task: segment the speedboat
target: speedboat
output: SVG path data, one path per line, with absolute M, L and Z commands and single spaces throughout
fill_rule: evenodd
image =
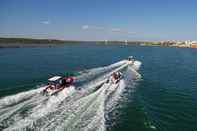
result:
M 73 83 L 74 79 L 71 77 L 67 77 L 55 76 L 53 77 L 48 79 L 48 84 L 44 90 L 43 91 L 44 94 L 50 95 L 54 95 L 61 91 L 65 88 L 69 88 Z
M 134 58 L 133 56 L 129 56 L 127 59 L 127 62 L 130 67 L 132 67 L 132 69 L 134 69 L 136 71 L 140 68 L 141 64 L 141 62 L 135 59 Z
M 128 61 L 133 61 L 134 60 L 133 56 L 129 56 L 128 59 Z

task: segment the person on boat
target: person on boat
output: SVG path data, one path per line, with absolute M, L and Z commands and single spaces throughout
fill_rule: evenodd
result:
M 128 59 L 129 62 L 130 60 L 131 64 L 134 64 L 135 58 L 134 60 L 133 56 L 129 56 Z
M 118 79 L 118 75 L 117 72 L 113 72 L 112 76 L 114 80 L 117 80 Z
M 62 85 L 60 86 L 68 87 L 73 84 L 74 81 L 74 77 L 70 76 L 66 76 L 68 77 L 64 77 L 62 80 Z
M 57 89 L 59 86 L 59 85 L 49 82 L 47 87 L 43 90 L 43 92 L 47 92 L 48 89 L 53 90 Z
M 116 74 L 119 80 L 121 78 L 122 74 L 121 72 L 117 72 Z
M 133 56 L 129 56 L 128 59 L 128 61 L 133 61 L 134 60 Z
M 117 72 L 113 72 L 110 79 L 111 82 L 116 83 L 117 79 L 118 81 L 118 76 Z
M 118 83 L 120 80 L 122 76 L 122 73 L 120 72 L 115 72 L 112 74 L 112 78 L 111 79 L 113 83 Z
M 74 77 L 70 76 L 65 78 L 64 77 L 65 82 L 65 86 L 68 87 L 73 84 L 74 80 Z
M 115 80 L 117 80 L 121 78 L 122 74 L 121 72 L 114 72 L 112 75 Z

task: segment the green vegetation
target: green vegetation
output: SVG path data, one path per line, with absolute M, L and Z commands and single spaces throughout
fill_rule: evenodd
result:
M 49 43 L 54 44 L 58 44 L 73 43 L 79 43 L 79 41 L 67 41 L 63 40 L 49 39 L 39 39 L 25 38 L 0 38 L 0 43 L 17 43 L 32 44 L 49 44 Z
M 78 41 L 67 41 L 63 40 L 49 39 L 40 39 L 24 38 L 0 38 L 0 46 L 1 48 L 6 47 L 28 47 L 43 46 L 61 45 L 68 44 L 78 44 L 82 42 Z
M 172 46 L 176 44 L 175 42 L 167 41 L 163 42 L 159 42 L 141 41 L 107 41 L 81 41 L 65 40 L 47 39 L 41 39 L 23 38 L 0 38 L 0 48 L 7 48 L 13 47 L 17 48 L 24 47 L 32 47 L 49 46 L 63 45 L 74 44 L 90 43 L 103 44 L 107 45 L 116 44 L 133 45 L 137 45 L 154 46 Z

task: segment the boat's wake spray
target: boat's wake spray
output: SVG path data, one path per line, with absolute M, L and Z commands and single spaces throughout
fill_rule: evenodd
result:
M 112 112 L 117 106 L 119 101 L 124 96 L 125 88 L 134 85 L 130 84 L 133 83 L 131 79 L 136 79 L 139 75 L 134 68 L 129 65 L 125 60 L 124 60 L 108 66 L 91 69 L 81 73 L 77 78 L 81 81 L 85 81 L 95 77 L 95 78 L 88 82 L 84 82 L 84 84 L 81 84 L 81 90 L 76 90 L 75 87 L 66 88 L 60 92 L 56 95 L 50 96 L 43 96 L 41 92 L 42 92 L 45 87 L 40 87 L 40 88 L 17 94 L 12 96 L 8 96 L 0 99 L 0 130 L 4 130 L 8 131 L 13 130 L 40 130 L 44 131 L 48 130 L 55 131 L 53 130 L 62 131 L 94 131 L 92 130 L 104 131 L 106 128 L 106 121 L 111 119 L 108 116 L 108 112 Z M 121 79 L 117 84 L 105 83 L 105 82 L 112 73 L 118 71 L 122 71 L 124 75 L 124 79 Z M 134 65 L 136 66 L 140 66 L 140 63 L 139 63 Z

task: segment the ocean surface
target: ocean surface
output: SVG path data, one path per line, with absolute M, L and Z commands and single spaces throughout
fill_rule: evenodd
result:
M 176 48 L 149 46 L 108 45 L 85 44 L 83 45 L 73 45 L 46 47 L 24 48 L 0 48 L 0 130 L 22 129 L 24 124 L 27 130 L 89 130 L 96 130 L 99 126 L 99 130 L 116 131 L 197 131 L 197 50 L 186 48 Z M 131 55 L 142 63 L 138 72 L 142 75 L 134 80 L 130 80 L 129 76 L 134 75 L 125 68 L 123 72 L 127 79 L 119 86 L 123 89 L 117 93 L 120 97 L 114 103 L 115 98 L 109 98 L 108 103 L 113 103 L 106 106 L 111 108 L 105 110 L 103 91 L 107 87 L 102 87 L 91 93 L 76 96 L 74 100 L 71 95 L 68 99 L 60 96 L 57 101 L 51 104 L 50 99 L 35 94 L 30 95 L 31 92 L 40 88 L 44 84 L 46 84 L 48 78 L 54 75 L 61 75 L 67 72 L 82 73 L 79 77 L 86 80 L 82 81 L 81 85 L 90 87 L 91 80 L 95 82 L 92 85 L 98 84 L 98 80 L 92 80 L 97 76 L 113 70 L 122 66 L 120 61 Z M 16 100 L 14 103 L 11 99 L 10 94 Z M 92 74 L 88 76 L 88 72 L 97 73 L 96 75 Z M 21 92 L 31 96 L 21 95 Z M 50 104 L 43 103 L 44 101 L 50 103 Z M 73 99 L 73 104 L 69 103 Z M 48 112 L 49 110 L 55 113 Z M 98 127 L 93 127 L 94 124 Z

